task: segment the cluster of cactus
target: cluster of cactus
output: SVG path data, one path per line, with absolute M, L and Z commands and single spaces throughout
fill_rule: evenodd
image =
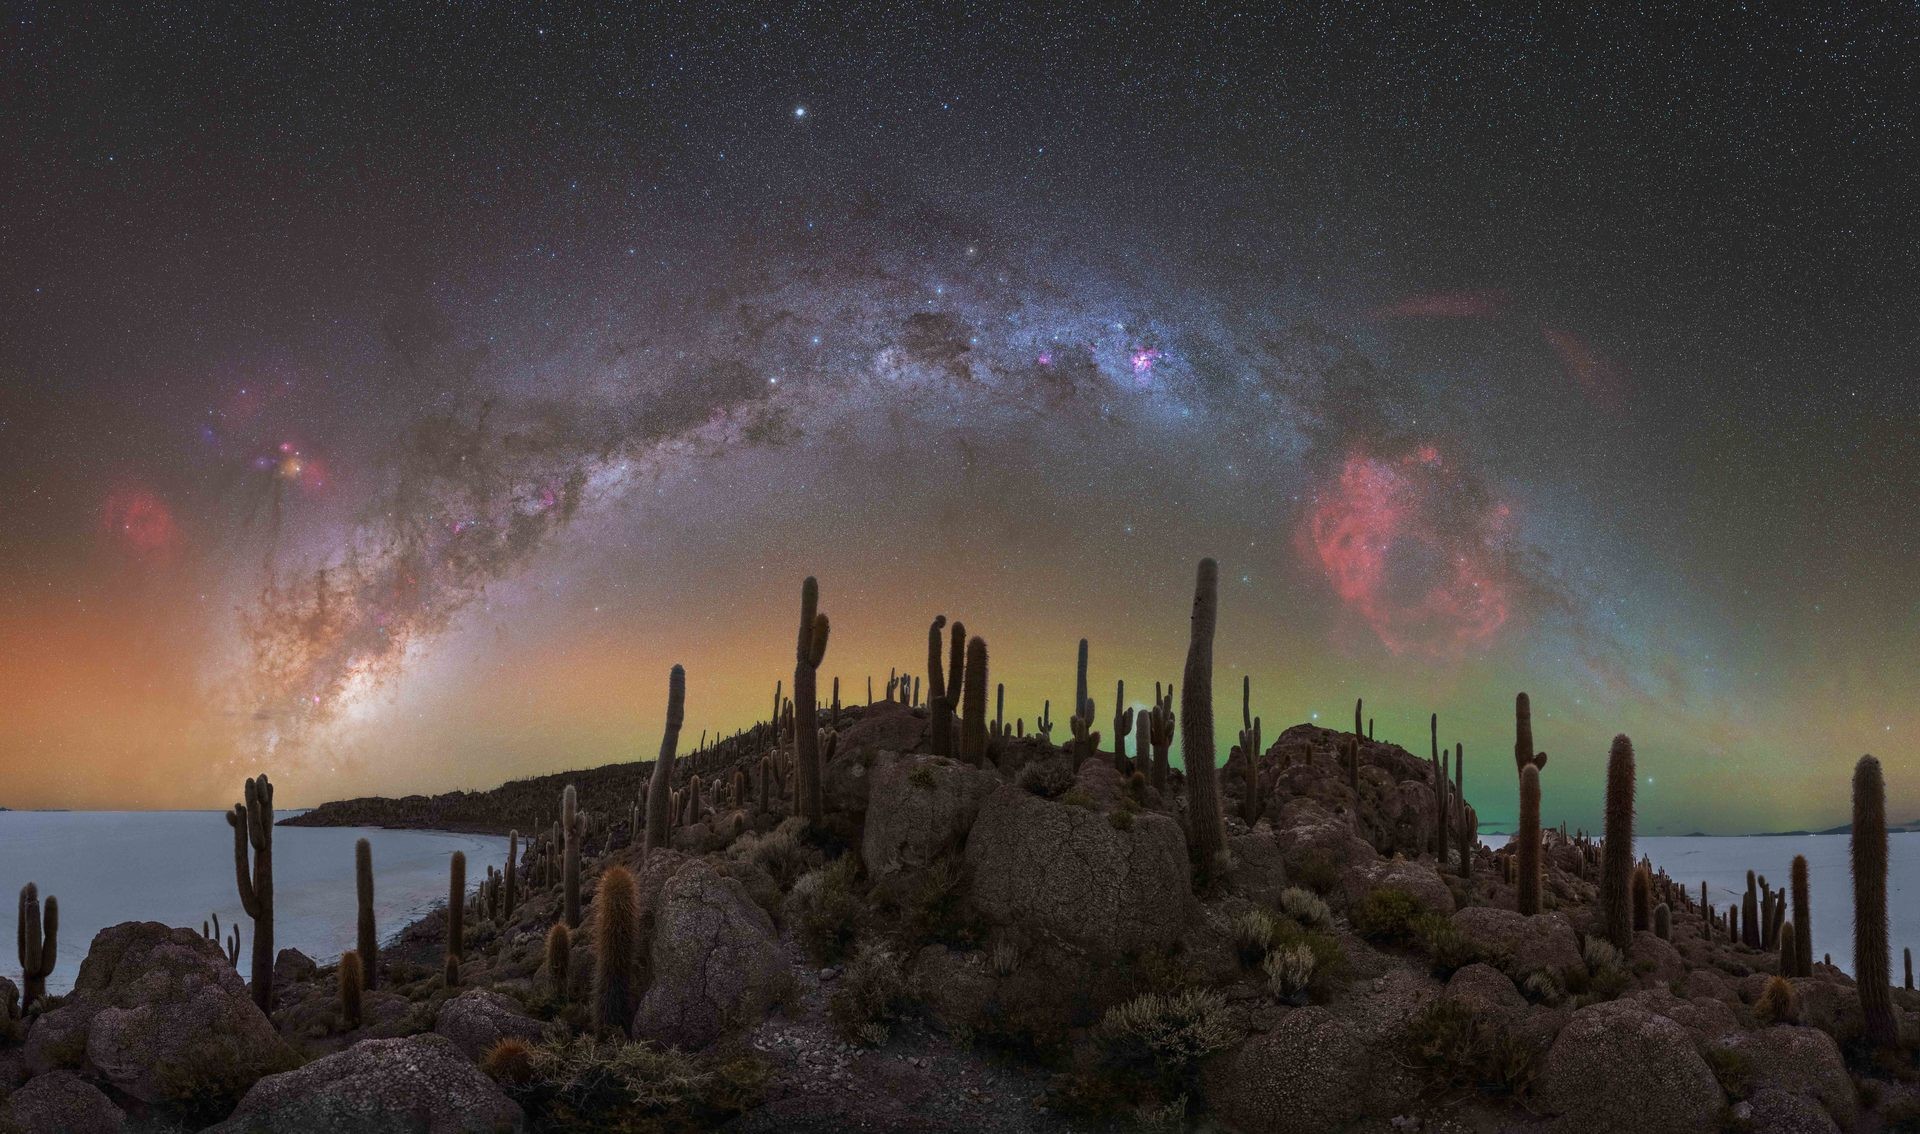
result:
M 274 915 L 272 864 L 273 787 L 265 773 L 245 781 L 244 802 L 238 803 L 225 816 L 234 833 L 234 858 L 239 896 L 244 911 L 254 922 L 251 962 L 250 991 L 255 1002 L 264 1013 L 273 1011 Z
M 30 882 L 20 890 L 17 919 L 17 936 L 18 958 L 22 972 L 22 996 L 20 1009 L 23 1014 L 39 999 L 44 996 L 46 979 L 52 972 L 57 961 L 58 899 L 51 895 L 46 898 L 43 909 L 36 885 Z
M 1216 770 L 1212 702 L 1213 648 L 1218 612 L 1218 566 L 1214 559 L 1204 558 L 1198 566 L 1190 629 L 1190 640 L 1181 687 L 1181 741 L 1189 795 L 1189 837 L 1194 857 L 1209 876 L 1225 858 L 1225 832 Z
M 830 625 L 827 615 L 818 611 L 818 582 L 810 576 L 803 581 L 800 622 L 797 638 L 793 699 L 795 712 L 794 731 L 796 779 L 796 811 L 808 823 L 819 823 L 824 817 L 824 797 L 822 791 L 822 765 L 816 716 L 816 677 L 828 645 Z
M 211 916 L 211 926 L 203 919 L 202 932 L 203 938 L 210 940 L 221 946 L 229 961 L 237 971 L 240 946 L 240 933 L 237 925 L 232 926 L 230 936 L 223 938 L 218 914 L 216 910 Z
M 1888 843 L 1885 814 L 1885 788 L 1881 765 L 1876 758 L 1868 754 L 1858 760 L 1853 779 L 1853 814 L 1850 840 L 1854 896 L 1854 974 L 1863 1017 L 1865 1038 L 1875 1047 L 1890 1048 L 1897 1043 L 1898 1029 L 1892 1006 L 1889 983 L 1888 905 L 1886 888 Z

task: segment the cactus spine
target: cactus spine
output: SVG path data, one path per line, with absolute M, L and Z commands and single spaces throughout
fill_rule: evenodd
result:
M 357 1029 L 362 1022 L 363 965 L 357 951 L 347 951 L 340 959 L 338 971 L 338 995 L 343 1019 L 348 1030 Z
M 1601 884 L 1602 918 L 1606 938 L 1623 953 L 1630 948 L 1633 930 L 1630 903 L 1631 876 L 1634 868 L 1632 847 L 1635 785 L 1635 763 L 1631 740 L 1621 733 L 1612 741 L 1608 764 L 1603 863 Z
M 635 1010 L 636 975 L 635 971 L 639 933 L 636 883 L 631 873 L 622 866 L 609 866 L 601 877 L 595 902 L 595 965 L 593 991 L 594 1026 L 602 1033 L 627 1033 Z
M 818 611 L 818 583 L 810 576 L 803 581 L 800 625 L 797 637 L 793 699 L 795 715 L 795 744 L 797 779 L 796 803 L 799 814 L 810 823 L 818 823 L 824 816 L 818 728 L 816 717 L 816 676 L 827 648 L 830 627 L 828 616 Z
M 1793 976 L 1808 977 L 1812 975 L 1810 896 L 1808 865 L 1803 855 L 1796 855 L 1792 861 L 1790 871 L 1790 885 L 1792 905 L 1792 922 L 1797 926 L 1795 960 Z
M 673 770 L 679 732 L 684 719 L 685 673 L 683 666 L 675 665 L 670 672 L 668 710 L 660 751 L 654 766 L 647 794 L 647 823 L 644 850 L 645 855 L 666 846 L 668 842 Z
M 264 1012 L 271 1013 L 273 1002 L 272 968 L 275 957 L 273 942 L 274 911 L 272 865 L 273 787 L 265 773 L 246 781 L 243 803 L 237 803 L 225 818 L 234 832 L 234 849 L 237 886 L 243 909 L 255 922 L 251 959 L 250 989 L 255 1003 Z M 251 873 L 248 858 L 249 845 L 252 850 Z
M 1663 941 L 1670 941 L 1672 936 L 1671 923 L 1671 911 L 1668 903 L 1662 902 L 1655 907 L 1652 920 L 1654 935 Z
M 1888 915 L 1886 888 L 1888 843 L 1885 816 L 1885 791 L 1881 765 L 1875 757 L 1866 754 L 1858 761 L 1853 779 L 1853 815 L 1850 841 L 1855 901 L 1854 936 L 1854 972 L 1865 1025 L 1865 1038 L 1876 1047 L 1892 1047 L 1899 1036 L 1890 998 L 1889 976 Z
M 1521 769 L 1519 780 L 1519 807 L 1517 904 L 1520 914 L 1531 916 L 1540 913 L 1541 855 L 1540 796 L 1539 769 L 1530 764 Z
M 375 989 L 378 951 L 374 907 L 374 887 L 371 848 L 368 840 L 362 837 L 355 844 L 355 866 L 357 901 L 357 962 L 362 970 L 363 985 L 368 990 Z
M 566 1001 L 569 986 L 568 977 L 571 949 L 571 933 L 563 922 L 556 922 L 551 928 L 546 939 L 546 959 L 553 996 L 558 1001 Z
M 943 630 L 947 621 L 945 615 L 937 615 L 929 628 L 926 693 L 928 697 L 930 723 L 929 750 L 935 756 L 951 756 L 952 703 L 948 699 L 942 666 Z
M 988 656 L 986 642 L 976 635 L 968 642 L 962 696 L 961 756 L 966 763 L 979 767 L 986 765 Z
M 1213 648 L 1218 608 L 1218 564 L 1210 557 L 1199 562 L 1191 620 L 1190 641 L 1181 690 L 1181 736 L 1189 793 L 1189 833 L 1194 854 L 1204 871 L 1211 874 L 1225 853 L 1225 834 L 1215 762 L 1212 693 Z
M 44 916 L 36 885 L 28 882 L 20 892 L 17 925 L 17 945 L 23 980 L 22 999 L 20 1009 L 23 1015 L 34 1002 L 45 995 L 45 982 L 55 966 L 57 959 L 58 911 L 57 898 L 50 895 L 45 899 Z
M 459 984 L 459 966 L 463 953 L 463 936 L 465 901 L 466 858 L 463 851 L 455 851 L 450 860 L 447 918 L 447 938 L 445 964 L 445 982 L 450 988 Z

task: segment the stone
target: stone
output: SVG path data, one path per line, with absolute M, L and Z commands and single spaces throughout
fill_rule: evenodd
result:
M 1840 1128 L 1851 1129 L 1858 1117 L 1857 1098 L 1839 1048 L 1831 1036 L 1813 1027 L 1779 1025 L 1729 1034 L 1719 1041 L 1719 1046 L 1745 1056 L 1752 1083 L 1805 1096 L 1817 1102 Z
M 462 993 L 441 1006 L 433 1032 L 450 1040 L 470 1059 L 479 1061 L 493 1045 L 508 1037 L 537 1042 L 544 1030 L 544 1024 L 522 1012 L 520 1004 L 492 990 L 474 989 Z
M 1362 1079 L 1367 1073 L 1368 1046 L 1360 1032 L 1324 1007 L 1310 1006 L 1289 1011 L 1269 1032 L 1251 1037 L 1234 1050 L 1208 1061 L 1202 1072 L 1202 1089 L 1211 1111 L 1229 1127 L 1245 1134 L 1318 1134 L 1323 1131 L 1347 1129 L 1362 1116 Z
M 1511 979 L 1499 970 L 1488 964 L 1478 963 L 1460 968 L 1447 983 L 1446 996 L 1467 1006 L 1475 1011 L 1509 1019 L 1525 1013 L 1530 1005 L 1519 992 Z
M 1812 1099 L 1783 1090 L 1765 1088 L 1755 1092 L 1736 1112 L 1744 1108 L 1745 1128 L 1755 1134 L 1839 1134 L 1840 1129 L 1822 1107 Z
M 15 1129 L 25 1132 L 58 1130 L 62 1134 L 112 1134 L 126 1129 L 126 1117 L 99 1089 L 73 1071 L 53 1071 L 32 1079 L 9 1095 L 0 1111 L 0 1129 Z
M 983 799 L 1000 781 L 998 776 L 945 757 L 883 753 L 876 758 L 870 773 L 869 803 L 861 843 L 862 858 L 870 875 L 876 877 L 899 869 L 925 867 L 941 856 L 957 852 L 963 847 Z
M 276 990 L 281 990 L 299 982 L 313 979 L 318 974 L 318 966 L 315 961 L 298 949 L 286 948 L 278 951 L 272 970 L 272 980 Z
M 768 914 L 752 902 L 738 881 L 720 876 L 705 861 L 689 860 L 660 889 L 649 946 L 652 981 L 634 1017 L 634 1034 L 692 1050 L 705 1048 L 730 1031 L 755 1024 L 792 979 Z
M 1528 916 L 1503 908 L 1476 906 L 1456 911 L 1452 916 L 1453 925 L 1484 951 L 1502 959 L 1499 967 L 1520 982 L 1535 972 L 1548 971 L 1559 981 L 1569 967 L 1585 969 L 1577 938 L 1565 916 L 1557 911 Z
M 1714 1127 L 1724 1095 L 1687 1029 L 1633 1000 L 1618 1000 L 1590 1005 L 1575 1012 L 1547 1052 L 1538 1085 L 1539 1109 L 1558 1118 L 1552 1129 L 1597 1134 L 1685 1134 Z
M 524 1113 L 445 1036 L 432 1035 L 368 1040 L 294 1070 L 265 1077 L 253 1085 L 229 1119 L 212 1129 L 223 1134 L 295 1130 L 316 1134 L 490 1134 L 523 1129 Z

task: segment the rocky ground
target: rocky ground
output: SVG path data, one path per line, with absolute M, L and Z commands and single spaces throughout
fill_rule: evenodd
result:
M 1920 998 L 1896 989 L 1906 1046 L 1868 1049 L 1853 983 L 1830 965 L 1781 983 L 1776 952 L 1733 944 L 1676 883 L 1653 875 L 1649 894 L 1668 908 L 1621 953 L 1596 936 L 1598 856 L 1585 840 L 1547 833 L 1542 913 L 1518 914 L 1507 852 L 1435 855 L 1439 809 L 1431 763 L 1391 744 L 1360 740 L 1357 767 L 1346 756 L 1351 734 L 1298 725 L 1264 748 L 1251 801 L 1242 755 L 1223 767 L 1229 861 L 1195 864 L 1188 851 L 1188 789 L 1174 771 L 1163 790 L 1106 751 L 1083 759 L 1041 738 L 995 735 L 986 767 L 929 754 L 927 710 L 886 702 L 838 715 L 824 782 L 827 820 L 810 828 L 791 818 L 791 741 L 765 728 L 681 761 L 673 849 L 642 854 L 625 808 L 607 808 L 587 826 L 580 927 L 559 950 L 549 940 L 564 903 L 558 854 L 539 838 L 518 863 L 518 902 L 470 898 L 457 984 L 445 978 L 446 914 L 392 930 L 355 1023 L 345 1017 L 336 969 L 284 951 L 275 969 L 275 1010 L 263 1015 L 221 948 L 195 931 L 128 922 L 97 936 L 72 991 L 11 1018 L 0 1056 L 0 1125 L 23 1130 L 929 1130 L 1868 1131 L 1920 1128 L 1913 1043 Z M 618 864 L 638 880 L 637 983 L 614 1028 L 593 1027 L 601 877 Z M 1508 790 L 1510 767 L 1485 767 L 1478 791 Z M 1474 822 L 1455 800 L 1450 825 Z

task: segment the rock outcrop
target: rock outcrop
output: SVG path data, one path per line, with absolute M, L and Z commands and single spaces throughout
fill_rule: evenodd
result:
M 701 1049 L 711 1044 L 728 1031 L 755 1022 L 777 998 L 790 975 L 769 915 L 752 902 L 738 880 L 723 877 L 703 860 L 686 862 L 661 888 L 649 949 L 652 980 L 633 1021 L 634 1034 L 688 1049 Z
M 405 1038 L 368 1040 L 294 1070 L 262 1078 L 249 1090 L 230 1118 L 213 1129 L 221 1134 L 263 1134 L 270 1131 L 301 1131 L 307 1134 L 494 1134 L 522 1129 L 524 1118 L 522 1111 L 445 1036 L 426 1035 Z

